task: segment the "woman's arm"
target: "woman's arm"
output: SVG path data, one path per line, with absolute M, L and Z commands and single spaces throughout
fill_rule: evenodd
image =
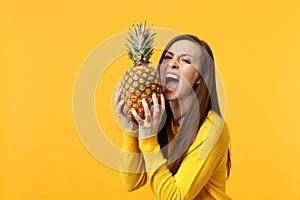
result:
M 142 101 L 145 112 L 145 120 L 141 119 L 137 114 L 133 108 L 132 112 L 139 125 L 139 140 L 138 145 L 143 155 L 150 185 L 151 188 L 158 199 L 169 200 L 194 199 L 211 178 L 218 166 L 223 167 L 223 182 L 225 182 L 226 174 L 226 164 L 228 144 L 228 137 L 220 137 L 217 143 L 209 154 L 200 158 L 199 154 L 201 149 L 204 138 L 209 131 L 206 126 L 202 125 L 197 136 L 194 142 L 186 154 L 175 176 L 172 175 L 166 165 L 166 159 L 164 158 L 157 140 L 157 134 L 158 126 L 165 108 L 163 96 L 161 94 L 161 108 L 159 107 L 157 99 L 155 95 L 153 95 L 154 109 L 152 117 L 145 100 Z M 225 188 L 221 186 L 220 189 L 216 189 L 219 199 L 228 199 L 225 194 Z M 222 171 L 219 168 L 218 171 Z
M 123 134 L 123 145 L 122 150 L 120 156 L 120 171 L 121 181 L 128 191 L 133 191 L 139 188 L 145 184 L 147 179 L 147 175 L 145 172 L 144 161 L 138 146 L 138 125 L 130 119 L 125 116 L 123 112 L 123 109 L 125 102 L 124 100 L 121 100 L 122 90 L 120 83 L 116 90 L 115 95 L 114 101 L 116 106 L 116 112 L 124 127 L 125 132 Z
M 201 159 L 200 160 L 199 153 L 202 146 L 200 140 L 194 142 L 193 147 L 188 152 L 182 162 L 178 171 L 175 176 L 172 175 L 166 165 L 160 151 L 157 151 L 159 148 L 156 135 L 148 138 L 139 140 L 139 146 L 143 154 L 148 156 L 144 157 L 149 179 L 150 187 L 158 199 L 165 200 L 194 199 L 208 182 L 217 170 L 223 170 L 224 180 L 226 177 L 226 161 L 229 138 L 227 137 L 227 133 L 223 132 L 221 135 L 217 143 L 208 155 Z M 223 193 L 222 199 L 227 199 L 225 192 L 223 187 Z
M 145 173 L 145 169 L 144 160 L 140 150 L 138 146 L 138 141 L 137 137 L 130 135 L 127 133 L 123 133 L 123 145 L 122 150 L 120 156 L 120 173 L 121 181 L 128 191 L 133 191 L 141 187 L 146 184 L 147 180 L 147 173 Z

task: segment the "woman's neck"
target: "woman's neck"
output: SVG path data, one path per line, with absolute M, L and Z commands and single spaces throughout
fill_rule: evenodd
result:
M 192 102 L 192 98 L 182 98 L 180 101 L 176 99 L 177 100 L 171 101 L 169 102 L 175 124 L 177 124 L 181 125 L 181 124 L 183 121 L 185 114 L 187 113 L 190 106 Z

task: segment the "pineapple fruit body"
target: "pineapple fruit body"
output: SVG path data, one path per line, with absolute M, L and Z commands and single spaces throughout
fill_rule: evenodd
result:
M 143 119 L 145 119 L 144 108 L 142 104 L 142 99 L 146 99 L 149 109 L 153 108 L 152 94 L 155 93 L 159 101 L 160 99 L 161 90 L 160 86 L 159 75 L 157 71 L 154 67 L 150 66 L 149 60 L 153 53 L 153 42 L 155 33 L 150 32 L 151 28 L 146 27 L 146 21 L 144 24 L 140 23 L 133 24 L 133 28 L 128 32 L 127 42 L 128 54 L 129 58 L 133 61 L 135 67 L 128 69 L 123 77 L 121 82 L 123 93 L 121 98 L 125 100 L 125 104 L 123 112 L 128 117 L 135 121 L 135 119 L 131 112 L 131 108 L 134 108 L 139 116 Z
M 144 110 L 142 103 L 142 99 L 146 99 L 149 109 L 153 108 L 152 95 L 154 92 L 160 101 L 160 96 L 161 90 L 159 82 L 159 77 L 158 73 L 155 68 L 150 66 L 141 65 L 128 70 L 125 74 L 121 82 L 123 91 L 122 97 L 125 101 L 125 105 L 123 111 L 126 116 L 134 120 L 135 120 L 130 110 L 132 108 L 134 108 L 142 119 L 145 119 Z

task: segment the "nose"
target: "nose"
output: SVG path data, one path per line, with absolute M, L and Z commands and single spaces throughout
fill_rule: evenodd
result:
M 168 63 L 168 67 L 175 68 L 179 68 L 179 63 L 177 59 L 176 60 L 175 55 Z

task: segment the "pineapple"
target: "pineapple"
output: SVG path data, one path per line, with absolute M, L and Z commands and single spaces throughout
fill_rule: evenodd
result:
M 153 42 L 155 33 L 150 32 L 151 28 L 147 27 L 145 21 L 144 24 L 140 23 L 140 24 L 137 23 L 133 24 L 133 28 L 128 32 L 127 42 L 128 54 L 129 58 L 134 62 L 134 66 L 127 71 L 123 77 L 121 83 L 123 91 L 122 97 L 125 101 L 125 105 L 123 111 L 125 115 L 135 121 L 135 119 L 130 110 L 132 108 L 134 108 L 142 119 L 145 119 L 144 109 L 142 103 L 142 98 L 146 99 L 149 108 L 153 107 L 152 96 L 154 92 L 159 100 L 160 98 L 161 89 L 159 82 L 159 75 L 156 69 L 148 64 L 150 64 L 149 60 L 153 53 Z

